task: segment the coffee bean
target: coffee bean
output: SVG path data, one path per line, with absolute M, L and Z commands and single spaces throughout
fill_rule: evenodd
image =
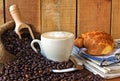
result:
M 12 30 L 7 30 L 2 36 L 2 41 L 4 45 L 7 50 L 8 51 L 16 56 L 17 59 L 14 61 L 8 63 L 4 66 L 1 68 L 0 73 L 0 81 L 34 81 L 101 81 L 105 80 L 98 75 L 95 75 L 87 70 L 86 69 L 80 70 L 82 71 L 77 71 L 65 73 L 61 73 L 59 74 L 51 72 L 51 69 L 62 69 L 67 68 L 74 67 L 74 65 L 70 60 L 66 62 L 55 62 L 47 59 L 40 53 L 40 49 L 38 45 L 39 44 L 35 44 L 35 48 L 36 46 L 39 51 L 39 54 L 36 54 L 31 47 L 30 44 L 32 40 L 31 36 L 27 33 L 22 34 L 22 39 L 19 39 L 16 33 Z M 35 38 L 40 39 L 40 35 L 39 33 L 35 33 Z

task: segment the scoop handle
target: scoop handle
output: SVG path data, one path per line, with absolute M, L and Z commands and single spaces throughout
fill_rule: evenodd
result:
M 16 4 L 14 4 L 10 6 L 9 9 L 11 15 L 15 22 L 17 28 L 18 27 L 22 24 L 23 24 L 20 14 L 19 9 Z

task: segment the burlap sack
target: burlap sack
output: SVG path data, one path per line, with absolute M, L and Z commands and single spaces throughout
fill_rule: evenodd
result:
M 1 40 L 1 35 L 7 30 L 12 29 L 15 25 L 16 24 L 12 21 L 10 21 L 6 23 L 1 26 L 0 27 L 0 65 L 4 64 L 15 59 L 15 56 L 12 54 L 11 54 L 5 49 L 3 44 Z

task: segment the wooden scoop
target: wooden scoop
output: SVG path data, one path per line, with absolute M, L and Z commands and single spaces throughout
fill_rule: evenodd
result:
M 15 22 L 16 27 L 15 25 L 15 31 L 17 35 L 18 35 L 21 40 L 21 37 L 22 39 L 20 30 L 25 29 L 23 28 L 27 28 L 29 31 L 32 38 L 33 40 L 34 38 L 34 36 L 32 31 L 29 25 L 26 24 L 22 22 L 21 16 L 20 15 L 19 10 L 17 6 L 18 5 L 13 4 L 15 5 L 10 6 L 9 11 L 10 9 L 10 13 Z

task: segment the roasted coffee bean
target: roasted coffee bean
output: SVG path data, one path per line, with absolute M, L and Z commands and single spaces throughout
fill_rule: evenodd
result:
M 101 81 L 105 80 L 98 75 L 95 75 L 87 70 L 86 69 L 80 70 L 82 71 L 77 71 L 65 73 L 55 73 L 51 72 L 51 69 L 61 69 L 73 67 L 74 65 L 70 60 L 67 62 L 55 62 L 47 59 L 40 53 L 40 49 L 38 45 L 39 44 L 35 44 L 35 48 L 36 46 L 39 51 L 39 54 L 36 54 L 32 49 L 30 45 L 30 44 L 32 40 L 31 36 L 27 33 L 22 34 L 22 39 L 19 39 L 16 33 L 12 30 L 7 30 L 2 36 L 2 41 L 6 49 L 11 53 L 15 55 L 17 59 L 15 61 L 11 62 L 8 63 L 1 68 L 0 73 L 0 81 Z M 36 33 L 33 34 L 35 34 L 35 38 L 40 39 L 40 34 Z

